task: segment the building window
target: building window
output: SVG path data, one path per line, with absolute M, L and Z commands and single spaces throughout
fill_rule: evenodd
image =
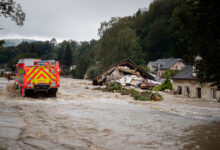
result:
M 188 97 L 190 97 L 190 87 L 189 86 L 185 86 L 185 95 Z
M 177 90 L 177 94 L 182 95 L 182 86 L 178 86 Z
M 201 98 L 201 88 L 199 86 L 196 90 L 197 94 L 197 98 Z
M 216 88 L 212 88 L 211 91 L 211 95 L 212 99 L 217 99 L 217 94 L 216 93 L 217 89 Z

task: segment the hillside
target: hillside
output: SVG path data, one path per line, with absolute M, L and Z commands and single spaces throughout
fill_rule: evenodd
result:
M 3 46 L 5 47 L 16 46 L 23 42 L 24 41 L 25 42 L 32 43 L 30 42 L 34 42 L 37 40 L 23 39 L 4 39 L 5 43 Z

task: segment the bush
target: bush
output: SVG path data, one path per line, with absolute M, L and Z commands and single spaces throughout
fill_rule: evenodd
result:
M 159 85 L 160 86 L 155 86 L 153 89 L 153 91 L 163 91 L 167 89 L 172 90 L 172 84 L 170 79 L 169 76 L 167 76 L 163 84 Z
M 98 66 L 93 66 L 89 67 L 87 71 L 87 75 L 89 79 L 93 79 L 95 77 L 99 74 L 99 70 Z
M 62 69 L 61 75 L 65 75 L 63 76 L 67 75 L 71 75 L 71 73 L 70 69 Z
M 151 90 L 156 91 L 162 91 L 162 89 L 161 85 L 157 86 L 156 86 Z
M 111 84 L 107 85 L 107 89 L 109 89 L 111 91 L 120 91 L 122 89 L 122 85 L 119 83 L 118 83 L 112 82 L 114 83 L 109 83 Z
M 141 95 L 135 95 L 134 98 L 135 100 L 146 101 L 151 101 L 151 98 L 150 97 L 146 97 Z
M 133 89 L 129 89 L 121 88 L 123 89 L 119 92 L 123 95 L 129 95 L 133 97 L 134 97 L 134 96 L 139 94 L 139 92 Z
M 163 86 L 164 91 L 166 89 L 172 90 L 172 84 L 169 76 L 167 76 L 164 83 L 163 84 L 164 88 Z
M 143 94 L 141 95 L 149 97 L 152 93 L 153 92 L 147 91 L 141 93 Z

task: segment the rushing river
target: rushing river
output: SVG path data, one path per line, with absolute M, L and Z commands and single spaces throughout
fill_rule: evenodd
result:
M 17 93 L 10 93 L 6 86 L 7 81 L 1 78 L 0 79 L 0 146 L 5 147 L 10 150 L 30 150 L 34 149 L 61 150 L 67 150 L 71 149 L 84 150 L 90 149 L 95 150 L 131 150 L 154 149 L 168 150 L 173 149 L 220 149 L 220 121 L 209 117 L 201 119 L 189 116 L 170 113 L 151 109 L 137 105 L 131 104 L 124 101 L 120 101 L 112 97 L 103 97 L 97 92 L 92 90 L 88 90 L 79 85 L 75 86 L 71 84 L 67 84 L 62 86 L 57 98 L 23 98 Z M 217 108 L 215 114 L 220 114 Z M 65 79 L 64 83 L 69 79 Z

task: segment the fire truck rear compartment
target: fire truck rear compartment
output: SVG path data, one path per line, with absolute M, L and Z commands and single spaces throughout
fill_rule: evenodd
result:
M 18 80 L 15 81 L 20 89 L 22 96 L 32 96 L 39 95 L 36 93 L 46 93 L 43 95 L 47 95 L 50 97 L 55 97 L 58 87 L 60 87 L 59 75 L 60 71 L 59 66 L 59 62 L 54 60 L 43 60 L 28 58 L 24 58 L 26 59 L 20 59 L 16 65 L 17 66 L 18 74 Z

